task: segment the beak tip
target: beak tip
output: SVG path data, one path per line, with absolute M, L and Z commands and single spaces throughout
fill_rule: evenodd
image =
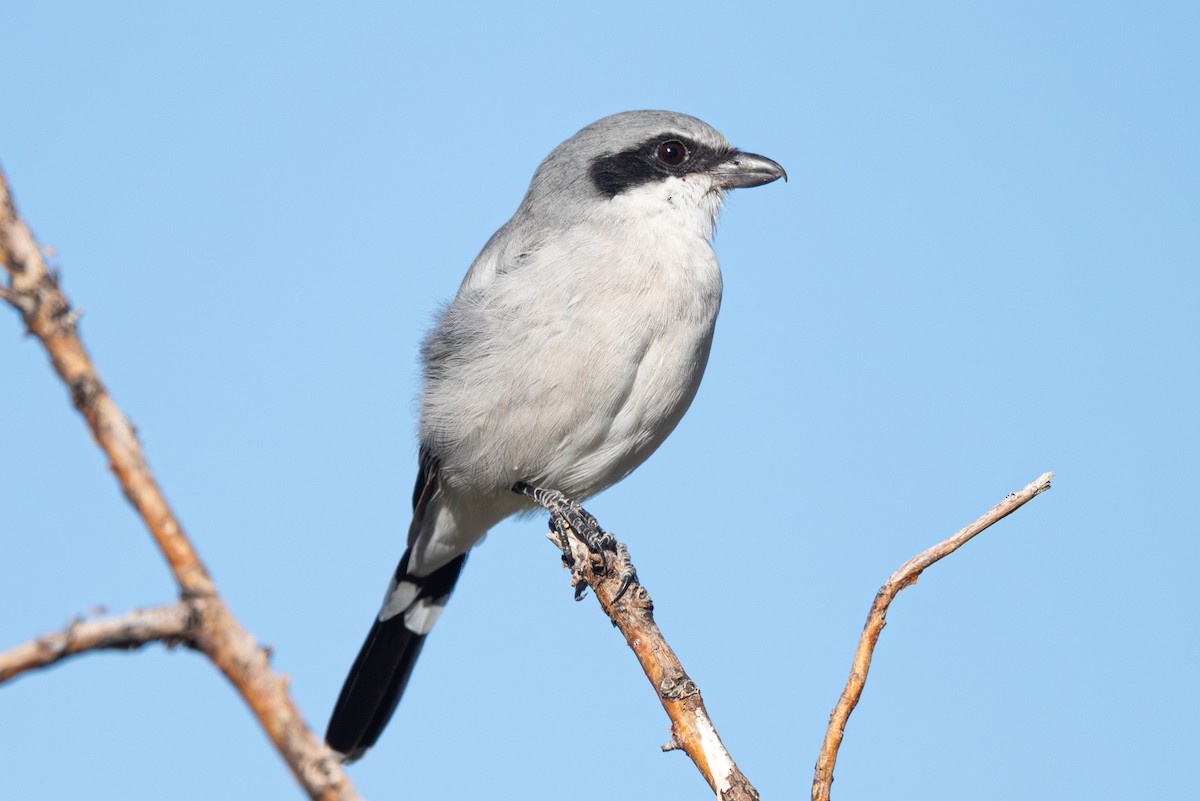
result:
M 726 169 L 722 171 L 722 183 L 724 189 L 747 188 L 765 185 L 781 178 L 786 182 L 788 178 L 786 170 L 774 160 L 752 153 L 738 152 L 735 158 L 726 164 Z

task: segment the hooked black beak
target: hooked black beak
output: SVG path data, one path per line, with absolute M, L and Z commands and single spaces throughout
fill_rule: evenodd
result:
M 716 185 L 723 189 L 747 188 L 765 185 L 781 178 L 787 181 L 787 174 L 783 167 L 773 160 L 756 154 L 735 151 L 731 156 L 711 170 Z

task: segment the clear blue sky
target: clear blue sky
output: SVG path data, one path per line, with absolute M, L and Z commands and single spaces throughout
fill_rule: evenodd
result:
M 26 219 L 56 256 L 102 377 L 138 426 L 153 468 L 236 613 L 273 652 L 309 722 L 321 729 L 402 547 L 414 467 L 415 354 L 422 331 L 489 235 L 513 212 L 540 158 L 583 125 L 620 109 L 667 108 L 701 116 L 739 145 L 784 163 L 792 181 L 732 195 L 716 240 L 727 288 L 709 371 L 692 410 L 658 455 L 589 508 L 629 544 L 665 631 L 698 684 L 733 755 L 767 799 L 806 798 L 818 746 L 874 590 L 896 566 L 1048 469 L 1059 474 L 1053 490 L 921 578 L 894 606 L 862 704 L 850 722 L 834 789 L 837 799 L 1186 798 L 1199 785 L 1196 674 L 1197 300 L 1200 295 L 1200 13 L 1194 3 L 619 3 L 554 5 L 14 3 L 4 13 L 6 82 L 0 109 L 0 157 Z M 685 756 L 659 753 L 668 724 L 626 647 L 590 601 L 576 605 L 539 519 L 501 525 L 473 557 L 390 730 L 352 775 L 366 798 L 704 798 L 708 792 Z M 241 702 L 201 657 L 154 647 L 143 653 L 91 655 L 0 688 L 0 738 L 6 798 L 298 799 L 300 795 Z M 11 311 L 0 311 L 0 645 L 3 649 L 102 605 L 116 612 L 172 600 L 172 581 L 36 346 Z

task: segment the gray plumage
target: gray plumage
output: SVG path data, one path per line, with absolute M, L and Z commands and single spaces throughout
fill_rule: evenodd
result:
M 464 554 L 497 522 L 532 505 L 511 490 L 518 481 L 583 500 L 616 483 L 642 463 L 674 429 L 693 400 L 707 362 L 722 292 L 721 274 L 710 242 L 726 189 L 765 184 L 785 175 L 774 161 L 735 150 L 719 132 L 692 116 L 662 111 L 636 111 L 605 117 L 562 143 L 541 163 L 517 212 L 490 238 L 424 343 L 420 435 L 423 461 L 406 555 L 389 588 L 376 628 L 404 612 L 407 630 L 423 639 L 452 587 Z M 425 579 L 453 567 L 448 587 L 416 606 Z M 379 733 L 375 730 L 339 751 L 356 757 Z M 381 729 L 396 700 L 388 696 L 385 711 L 372 713 L 372 728 Z M 351 708 L 357 662 L 338 705 Z

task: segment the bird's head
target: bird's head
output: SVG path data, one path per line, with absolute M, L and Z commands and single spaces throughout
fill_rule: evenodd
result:
M 771 159 L 736 149 L 715 129 L 695 117 L 674 112 L 642 110 L 619 113 L 593 123 L 559 145 L 539 166 L 521 207 L 534 216 L 560 219 L 585 216 L 680 214 L 693 220 L 704 235 L 710 236 L 726 190 L 764 185 L 787 176 L 783 168 Z

